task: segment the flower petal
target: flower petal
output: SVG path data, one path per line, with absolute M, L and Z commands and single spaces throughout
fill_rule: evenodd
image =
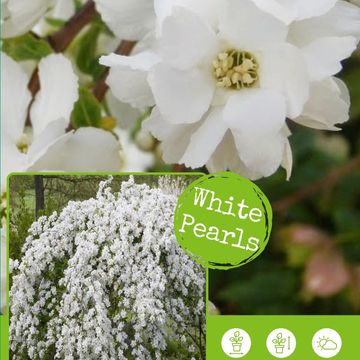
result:
M 285 98 L 280 94 L 264 89 L 253 89 L 246 91 L 244 90 L 230 97 L 230 98 L 224 109 L 224 121 L 230 128 L 242 133 L 246 136 L 250 136 L 254 141 L 258 134 L 265 135 L 269 133 L 276 133 L 280 131 L 285 124 L 286 114 L 286 109 Z
M 161 60 L 154 52 L 150 51 L 144 51 L 137 54 L 130 56 L 119 55 L 113 53 L 109 55 L 101 57 L 99 62 L 103 65 L 111 67 L 128 68 L 135 70 L 148 71 Z
M 163 64 L 159 64 L 150 72 L 148 80 L 154 95 L 156 103 L 162 116 L 168 121 L 174 124 L 188 124 L 198 122 L 208 109 L 215 91 L 215 82 L 210 71 L 197 69 L 193 69 L 185 71 L 173 69 L 168 66 Z
M 281 165 L 285 170 L 286 172 L 286 177 L 287 181 L 289 181 L 291 177 L 293 165 L 293 158 L 292 151 L 290 143 L 288 139 L 286 139 L 285 142 L 285 148 Z
M 159 32 L 161 32 L 163 22 L 167 17 L 171 15 L 174 7 L 180 6 L 190 10 L 195 13 L 202 18 L 203 21 L 207 22 L 210 26 L 217 27 L 218 23 L 219 14 L 223 6 L 222 2 L 218 0 L 158 0 L 154 0 L 154 6 L 157 19 L 157 24 Z
M 70 17 L 74 15 L 76 10 L 75 8 L 75 4 L 73 0 L 57 0 L 55 4 L 51 15 L 56 19 L 61 19 L 66 20 L 70 19 Z
M 30 169 L 30 171 L 50 170 L 51 171 L 72 171 L 83 172 L 119 171 L 121 165 L 119 153 L 121 148 L 119 143 L 112 134 L 103 130 L 89 127 L 87 128 L 81 128 L 75 132 L 66 134 L 66 138 L 61 138 L 49 147 L 45 155 L 36 162 Z
M 300 20 L 319 16 L 323 15 L 328 12 L 331 8 L 333 8 L 335 4 L 338 0 L 315 0 L 317 1 L 311 0 L 296 0 L 297 4 L 298 10 L 297 20 Z
M 1 170 L 1 185 L 2 191 L 6 191 L 6 183 L 7 177 L 10 173 L 15 172 L 21 172 L 26 170 L 27 166 L 27 159 L 26 155 L 21 153 L 16 146 L 10 139 L 3 130 L 1 138 Z
M 192 124 L 190 125 L 180 125 L 178 131 L 168 138 L 162 142 L 163 159 L 166 163 L 171 164 L 176 164 L 180 163 L 180 161 L 185 152 L 190 141 L 191 136 L 196 130 L 198 126 L 197 124 Z
M 251 171 L 259 173 L 262 177 L 267 177 L 276 172 L 283 160 L 287 138 L 280 133 L 271 134 L 253 137 L 248 136 L 236 130 L 232 130 L 239 156 L 243 162 Z
M 155 138 L 161 141 L 165 140 L 171 136 L 178 131 L 179 131 L 182 125 L 176 125 L 166 122 L 159 111 L 158 107 L 155 106 L 152 111 L 150 116 L 145 120 L 144 120 L 142 124 L 142 128 L 152 133 Z
M 118 37 L 121 39 L 132 40 L 140 40 L 150 30 L 154 27 L 155 19 L 154 6 L 152 1 L 146 0 L 123 0 L 119 1 L 109 0 L 95 0 L 97 10 L 101 15 L 104 21 L 114 33 Z
M 167 164 L 179 163 L 181 158 L 185 152 L 190 140 L 192 133 L 197 130 L 198 125 L 175 125 L 167 122 L 162 116 L 157 107 L 154 107 L 150 117 L 143 122 L 143 129 L 148 131 L 156 138 L 162 142 L 163 159 Z
M 345 84 L 337 78 L 331 78 L 324 81 L 313 83 L 310 89 L 310 96 L 309 100 L 305 105 L 304 111 L 299 118 L 294 119 L 294 121 L 302 125 L 321 130 L 341 130 L 334 125 L 344 123 L 349 120 L 350 99 L 348 91 Z
M 260 60 L 260 87 L 278 91 L 284 95 L 287 100 L 287 117 L 292 118 L 297 117 L 302 113 L 303 107 L 309 96 L 309 76 L 306 63 L 300 50 L 289 44 L 279 44 L 262 49 L 262 57 Z
M 210 173 L 217 172 L 228 171 L 228 170 L 232 171 L 252 180 L 256 180 L 262 177 L 261 173 L 254 172 L 247 168 L 245 164 L 241 160 L 238 155 L 233 136 L 229 130 L 209 160 L 206 165 Z
M 30 30 L 35 24 L 46 12 L 49 8 L 51 4 L 51 0 L 33 0 L 24 2 L 23 0 L 9 0 L 6 5 L 6 10 L 7 16 L 6 16 L 2 25 L 2 38 L 8 38 L 18 36 L 23 34 Z
M 353 36 L 359 40 L 360 38 L 360 8 L 345 1 L 338 1 L 332 9 L 321 17 L 316 17 L 296 22 L 291 25 L 289 36 L 292 43 L 300 47 L 302 47 L 310 43 L 319 38 L 326 37 L 332 37 Z
M 217 38 L 213 30 L 194 13 L 184 8 L 176 7 L 173 11 L 172 15 L 165 19 L 163 25 L 163 31 L 159 41 L 159 50 L 163 60 L 172 66 L 183 70 L 205 61 L 211 62 L 215 57 L 219 51 L 219 46 Z
M 223 122 L 222 116 L 223 108 L 213 109 L 199 128 L 195 131 L 191 137 L 190 142 L 180 162 L 193 169 L 201 167 L 205 165 L 211 157 L 217 147 L 223 139 L 229 127 Z
M 67 121 L 63 119 L 59 119 L 48 124 L 46 128 L 38 136 L 34 138 L 34 140 L 30 146 L 27 153 L 29 165 L 31 165 L 34 163 L 42 156 L 46 153 L 47 149 L 61 137 L 65 135 L 65 131 L 68 125 Z
M 288 30 L 286 25 L 274 17 L 256 7 L 252 0 L 244 0 L 240 1 L 236 0 L 226 0 L 224 5 L 225 9 L 220 20 L 220 25 L 219 25 L 221 36 L 233 46 L 242 49 L 249 50 L 260 49 L 265 44 L 280 42 L 285 41 Z
M 117 123 L 120 128 L 125 129 L 133 129 L 137 126 L 137 121 L 141 115 L 141 113 L 139 110 L 135 109 L 128 104 L 125 103 L 118 100 L 111 91 L 108 91 L 106 98 L 106 102 L 111 114 L 117 119 Z
M 283 21 L 285 24 L 289 24 L 295 20 L 299 20 L 313 17 L 322 15 L 329 11 L 333 7 L 337 0 L 289 0 L 252 0 L 258 7 Z
M 233 134 L 240 159 L 250 171 L 265 176 L 270 176 L 277 170 L 283 159 L 285 148 L 286 136 L 282 134 L 282 129 L 285 125 L 286 111 L 285 99 L 282 95 L 266 90 L 256 89 L 232 96 L 229 101 L 224 110 L 224 120 L 229 126 Z
M 27 88 L 28 82 L 28 77 L 22 69 L 20 65 L 4 53 L 1 53 L 1 71 L 3 75 L 2 86 L 2 102 L 7 106 L 1 106 L 1 116 L 3 129 L 14 143 L 16 142 L 24 131 L 25 122 L 26 120 L 28 107 L 31 99 L 31 95 Z
M 113 54 L 101 58 L 99 63 L 111 67 L 109 75 L 107 79 L 107 83 L 110 87 L 114 95 L 121 101 L 129 104 L 133 107 L 142 109 L 146 107 L 154 105 L 154 99 L 150 88 L 147 81 L 147 71 L 153 67 L 160 59 L 152 52 L 143 52 L 130 57 Z
M 349 57 L 356 50 L 357 44 L 357 40 L 351 36 L 346 37 L 331 37 L 319 38 L 301 49 L 308 67 L 309 74 L 311 81 L 320 81 L 330 76 L 337 74 L 342 68 L 341 61 Z
M 54 54 L 42 59 L 39 64 L 40 91 L 37 95 L 30 112 L 34 133 L 34 137 L 38 136 L 47 126 L 50 122 L 62 119 L 69 121 L 73 106 L 78 98 L 78 79 L 74 72 L 70 61 L 64 56 L 60 54 Z

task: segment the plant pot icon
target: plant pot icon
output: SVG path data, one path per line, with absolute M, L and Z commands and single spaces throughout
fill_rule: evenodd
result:
M 244 337 L 240 336 L 240 332 L 238 331 L 236 332 L 235 332 L 233 337 L 230 338 L 231 343 L 233 348 L 233 352 L 237 354 L 239 354 L 241 353 L 243 338 Z
M 242 344 L 232 344 L 233 348 L 233 352 L 235 353 L 239 353 L 241 352 Z
M 282 333 L 278 333 L 275 339 L 272 341 L 275 347 L 275 350 L 276 354 L 284 354 L 285 345 L 286 343 L 286 339 L 284 338 Z

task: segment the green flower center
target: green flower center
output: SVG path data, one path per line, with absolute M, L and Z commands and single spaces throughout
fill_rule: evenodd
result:
M 213 62 L 214 75 L 217 81 L 217 86 L 224 88 L 230 88 L 235 90 L 239 90 L 243 88 L 249 88 L 257 85 L 259 65 L 255 57 L 249 52 L 237 50 L 229 50 L 226 52 L 220 53 Z

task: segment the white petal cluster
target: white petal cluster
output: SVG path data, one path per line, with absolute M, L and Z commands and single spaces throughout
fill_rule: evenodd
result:
M 38 22 L 47 16 L 58 19 L 62 19 L 66 20 L 74 14 L 75 8 L 73 0 L 33 0 L 29 1 L 19 0 L 1 0 L 2 20 L 2 38 L 9 38 L 22 35 L 31 30 L 38 32 L 39 26 Z
M 210 171 L 232 170 L 253 179 L 271 175 L 282 165 L 290 176 L 292 165 L 292 155 L 288 138 L 291 134 L 287 125 L 286 119 L 317 129 L 338 130 L 337 125 L 348 121 L 350 101 L 347 88 L 339 79 L 332 77 L 342 69 L 341 61 L 349 57 L 356 48 L 360 37 L 360 8 L 341 0 L 298 1 L 262 0 L 201 0 L 197 1 L 181 0 L 154 0 L 153 5 L 154 26 L 147 37 L 145 50 L 142 43 L 131 58 L 112 54 L 101 59 L 101 63 L 111 68 L 108 83 L 116 97 L 136 108 L 154 107 L 150 117 L 143 126 L 162 142 L 164 160 L 169 163 L 182 163 L 191 168 L 196 168 L 206 165 Z M 116 3 L 109 0 L 103 2 L 109 4 Z M 119 6 L 128 2 L 118 1 Z
M 96 198 L 81 202 L 70 202 L 59 215 L 55 213 L 48 218 L 43 217 L 33 224 L 23 249 L 23 257 L 19 264 L 14 264 L 11 293 L 11 307 L 10 342 L 14 360 L 23 358 L 27 356 L 31 359 L 78 359 L 83 360 L 170 359 L 170 347 L 175 346 L 178 352 L 176 359 L 198 358 L 200 337 L 204 336 L 204 311 L 205 271 L 185 254 L 177 244 L 173 231 L 173 212 L 178 197 L 144 185 L 137 185 L 131 177 L 129 181 L 123 182 L 119 193 L 113 193 L 109 186 L 109 180 L 101 183 Z M 188 348 L 194 350 L 190 356 Z
M 2 89 L 2 99 L 6 106 L 1 106 L 2 130 L 1 134 L 2 146 L 2 165 L 1 178 L 2 192 L 6 186 L 6 176 L 12 172 L 49 170 L 66 171 L 116 171 L 120 169 L 119 143 L 113 135 L 104 130 L 93 128 L 82 128 L 75 132 L 66 130 L 70 122 L 70 115 L 78 98 L 78 78 L 74 72 L 70 61 L 63 54 L 54 54 L 42 59 L 39 64 L 39 76 L 41 88 L 33 103 L 31 103 L 31 95 L 27 87 L 29 79 L 27 75 L 18 63 L 4 53 L 1 53 L 1 68 L 3 76 Z M 28 109 L 31 104 L 30 111 L 31 128 L 27 122 Z

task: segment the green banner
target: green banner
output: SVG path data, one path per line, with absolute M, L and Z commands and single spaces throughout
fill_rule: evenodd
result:
M 324 358 L 333 358 L 339 360 L 347 360 L 360 359 L 360 316 L 207 316 L 207 360 L 223 360 L 234 358 L 244 358 L 248 360 L 263 360 L 281 358 L 288 358 L 294 360 L 318 360 Z

